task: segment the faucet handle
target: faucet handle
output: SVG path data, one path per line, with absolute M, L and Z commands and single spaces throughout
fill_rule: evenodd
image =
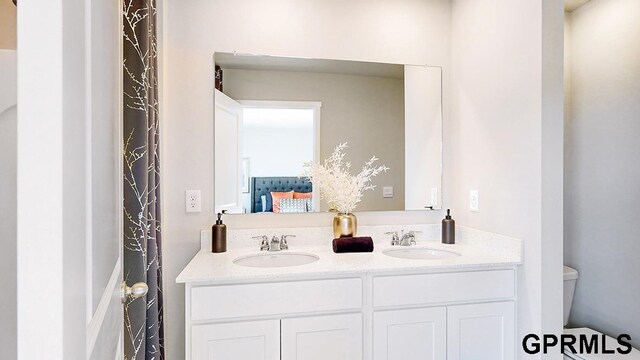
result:
M 269 249 L 269 243 L 268 238 L 266 235 L 262 235 L 260 236 L 255 236 L 251 238 L 256 239 L 260 239 L 262 240 L 260 246 L 260 251 L 268 251 Z
M 400 240 L 399 241 L 399 236 L 397 231 L 388 231 L 390 232 L 385 232 L 385 234 L 390 235 L 392 235 L 391 245 L 394 246 L 399 244 Z
M 421 231 L 412 231 L 414 230 L 410 231 L 409 230 L 408 234 L 410 237 L 410 245 L 416 245 L 416 242 L 415 237 L 416 239 L 416 234 L 421 233 L 423 232 Z
M 416 239 L 415 234 L 414 232 L 410 232 L 409 235 L 410 233 L 409 245 L 416 245 L 417 243 L 415 237 Z
M 280 246 L 281 250 L 288 250 L 288 245 L 287 238 L 292 237 L 296 237 L 296 235 L 282 235 L 280 241 Z

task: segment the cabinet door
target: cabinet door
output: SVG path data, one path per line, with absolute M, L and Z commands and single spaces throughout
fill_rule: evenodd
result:
M 280 320 L 269 320 L 267 321 L 259 321 L 235 323 L 199 325 L 192 326 L 191 343 L 191 359 L 197 360 L 280 360 Z
M 469 360 L 474 359 L 509 360 L 515 359 L 515 308 L 513 302 L 500 302 L 498 303 L 474 304 L 469 305 L 453 306 L 447 308 L 448 324 L 448 360 Z
M 282 352 L 282 360 L 341 360 L 353 360 L 362 359 L 362 314 L 353 314 L 322 316 L 281 320 Z
M 373 360 L 442 360 L 446 358 L 446 307 L 441 307 L 375 312 L 373 316 Z

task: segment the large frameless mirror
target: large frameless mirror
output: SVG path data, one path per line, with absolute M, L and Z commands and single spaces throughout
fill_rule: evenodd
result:
M 214 121 L 215 125 L 215 211 L 227 210 L 230 214 L 323 212 L 332 210 L 312 181 L 305 177 L 305 164 L 312 162 L 323 163 L 340 144 L 348 144 L 344 150 L 344 162 L 350 163 L 352 172 L 356 174 L 371 157 L 378 157 L 376 164 L 389 168 L 372 179 L 373 190 L 365 191 L 355 211 L 421 210 L 441 208 L 442 180 L 442 73 L 439 67 L 222 53 L 214 55 L 216 80 Z

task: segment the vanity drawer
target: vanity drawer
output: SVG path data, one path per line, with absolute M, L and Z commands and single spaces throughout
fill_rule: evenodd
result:
M 362 308 L 363 302 L 363 286 L 361 278 L 280 282 L 196 287 L 191 288 L 191 320 L 198 320 L 222 319 L 271 315 L 281 315 L 310 312 L 345 310 L 358 310 Z
M 382 276 L 373 278 L 373 307 L 433 304 L 441 304 L 455 302 L 478 301 L 494 299 L 506 299 L 515 297 L 515 275 L 513 270 L 494 270 L 486 271 L 410 275 L 396 276 Z

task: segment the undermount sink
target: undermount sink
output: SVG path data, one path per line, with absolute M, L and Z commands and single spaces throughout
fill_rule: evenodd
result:
M 398 258 L 420 260 L 437 260 L 454 258 L 460 256 L 460 254 L 452 251 L 429 248 L 419 247 L 397 247 L 389 249 L 382 251 L 385 255 Z
M 261 267 L 265 268 L 298 266 L 308 264 L 316 261 L 320 258 L 316 255 L 305 253 L 283 252 L 265 252 L 267 253 L 254 254 L 242 256 L 235 259 L 233 263 L 237 265 L 249 267 Z

